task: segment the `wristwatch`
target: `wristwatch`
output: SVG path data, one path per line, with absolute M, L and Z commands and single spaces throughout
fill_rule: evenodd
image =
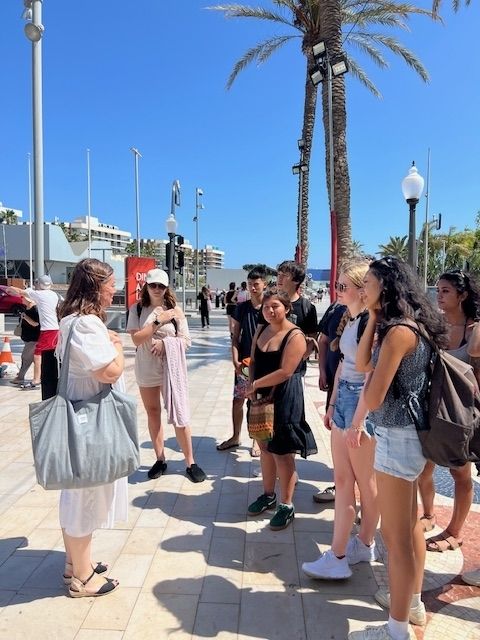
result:
M 155 316 L 155 319 L 152 324 L 156 326 L 158 326 L 162 323 L 157 319 L 157 316 Z

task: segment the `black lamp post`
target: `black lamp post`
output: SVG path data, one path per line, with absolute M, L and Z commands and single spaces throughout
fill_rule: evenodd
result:
M 417 265 L 416 230 L 416 207 L 422 194 L 424 186 L 424 178 L 419 174 L 414 161 L 407 176 L 402 180 L 402 191 L 405 199 L 409 207 L 409 223 L 408 246 L 408 262 L 415 274 L 416 273 Z
M 176 218 L 172 214 L 167 218 L 166 225 L 169 238 L 168 275 L 169 275 L 169 286 L 175 291 L 175 275 L 174 271 L 175 257 L 175 242 L 177 226 L 178 224 Z
M 292 166 L 292 173 L 299 176 L 299 190 L 298 207 L 297 230 L 297 248 L 295 254 L 295 262 L 302 263 L 303 258 L 302 241 L 301 217 L 303 206 L 303 175 L 308 169 L 308 167 L 304 161 L 304 151 L 305 143 L 304 139 L 298 139 L 298 146 L 300 153 L 300 161 Z

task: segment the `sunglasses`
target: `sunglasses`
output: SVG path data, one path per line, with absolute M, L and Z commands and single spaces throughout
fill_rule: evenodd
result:
M 342 283 L 336 282 L 335 282 L 334 286 L 335 290 L 340 292 L 344 292 L 349 289 L 349 286 Z
M 147 286 L 152 289 L 158 289 L 163 290 L 167 288 L 165 285 L 159 283 L 155 283 L 147 283 Z

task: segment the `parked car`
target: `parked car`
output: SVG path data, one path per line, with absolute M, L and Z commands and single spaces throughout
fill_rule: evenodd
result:
M 8 294 L 4 285 L 0 285 L 0 313 L 18 314 L 26 309 L 23 300 L 20 296 Z

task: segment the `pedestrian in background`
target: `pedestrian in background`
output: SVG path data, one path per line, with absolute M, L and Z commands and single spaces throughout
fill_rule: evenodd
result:
M 201 317 L 201 324 L 203 329 L 210 326 L 209 321 L 210 301 L 209 292 L 207 287 L 203 286 L 200 293 L 198 295 L 199 306 Z
M 40 333 L 40 328 L 38 311 L 35 304 L 29 300 L 25 300 L 26 306 L 26 310 L 20 313 L 19 319 L 21 332 L 20 336 L 24 344 L 21 357 L 21 366 L 18 375 L 10 382 L 15 385 L 19 385 L 23 389 L 36 389 L 41 382 L 40 377 L 40 358 L 34 356 L 36 346 Z M 34 365 L 33 379 L 30 383 L 25 383 L 25 375 L 32 364 Z

